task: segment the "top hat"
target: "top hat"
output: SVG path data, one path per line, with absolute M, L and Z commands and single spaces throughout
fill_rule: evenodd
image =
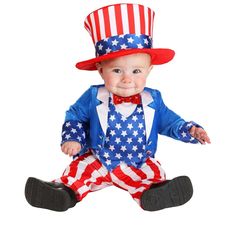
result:
M 121 3 L 123 4 L 118 4 L 106 6 L 94 11 L 87 16 L 84 23 L 85 28 L 90 34 L 95 45 L 96 57 L 89 60 L 79 62 L 75 65 L 78 69 L 87 70 L 96 70 L 96 63 L 121 56 L 137 53 L 148 53 L 151 57 L 151 64 L 156 65 L 167 63 L 174 57 L 175 52 L 171 49 L 159 48 L 152 48 L 153 24 L 155 12 L 149 8 L 139 4 L 131 4 Z

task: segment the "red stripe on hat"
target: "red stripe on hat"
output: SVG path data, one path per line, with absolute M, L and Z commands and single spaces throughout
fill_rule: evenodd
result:
M 117 31 L 117 35 L 122 35 L 123 33 L 122 17 L 121 10 L 121 6 L 119 5 L 115 5 L 115 15 L 116 19 Z
M 127 9 L 129 24 L 129 30 L 130 34 L 135 34 L 135 29 L 134 14 L 133 5 L 131 4 L 127 4 Z
M 89 25 L 85 22 L 84 21 L 84 26 L 89 33 L 91 33 Z
M 152 21 L 151 16 L 151 10 L 152 9 L 148 8 L 148 28 L 149 26 L 148 31 L 149 35 L 151 35 L 151 19 Z
M 95 41 L 93 35 L 93 29 L 91 21 L 91 19 L 90 14 L 87 18 L 89 25 L 90 30 L 91 28 L 91 35 L 93 42 Z
M 156 12 L 152 11 L 152 25 L 151 32 L 151 36 L 153 36 L 153 32 L 154 22 L 155 13 Z
M 111 34 L 110 21 L 108 7 L 107 7 L 103 9 L 104 23 L 105 28 L 105 32 L 106 38 L 109 37 L 111 37 Z
M 140 5 L 139 6 L 140 20 L 140 30 L 141 34 L 145 34 L 145 21 L 144 10 L 144 6 Z
M 100 41 L 101 39 L 100 24 L 98 15 L 98 11 L 95 11 L 94 14 L 94 18 L 96 29 L 97 37 L 97 41 Z

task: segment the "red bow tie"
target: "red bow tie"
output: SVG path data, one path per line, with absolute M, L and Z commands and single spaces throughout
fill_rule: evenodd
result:
M 132 96 L 126 97 L 122 97 L 114 94 L 113 97 L 113 102 L 115 105 L 120 104 L 124 102 L 128 102 L 126 103 L 130 102 L 134 104 L 141 104 L 141 98 L 140 94 L 137 94 Z

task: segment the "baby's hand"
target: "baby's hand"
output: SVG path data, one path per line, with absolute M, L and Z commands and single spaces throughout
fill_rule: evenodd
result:
M 75 155 L 80 152 L 81 148 L 81 144 L 77 142 L 73 141 L 69 141 L 64 143 L 63 144 L 61 147 L 62 152 L 65 153 L 65 154 L 70 156 L 70 157 Z
M 205 130 L 199 127 L 193 126 L 189 131 L 191 136 L 198 140 L 201 144 L 206 144 L 206 143 L 210 144 L 210 142 L 211 144 L 210 139 L 207 134 Z

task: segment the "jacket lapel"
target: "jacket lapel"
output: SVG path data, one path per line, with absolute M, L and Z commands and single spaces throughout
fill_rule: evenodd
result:
M 100 87 L 99 89 L 98 87 L 97 99 L 102 102 L 96 107 L 98 115 L 99 120 L 104 134 L 105 136 L 108 124 L 108 109 L 109 97 L 109 93 L 105 87 Z M 143 108 L 144 110 L 145 121 L 146 133 L 146 141 L 148 141 L 151 131 L 152 128 L 155 111 L 156 110 L 149 106 L 147 106 L 153 102 L 153 99 L 151 95 L 148 91 L 144 90 L 141 94 Z
M 109 97 L 109 93 L 105 87 L 100 87 L 98 88 L 97 99 L 102 102 L 96 107 L 100 124 L 102 128 L 104 135 L 106 135 L 106 132 L 108 124 L 108 107 Z
M 147 106 L 153 102 L 153 99 L 150 93 L 145 90 L 141 93 L 141 95 L 143 108 L 144 110 L 145 123 L 146 131 L 146 142 L 147 140 L 148 142 L 151 131 L 153 123 L 155 113 L 155 109 L 151 108 L 153 107 Z

